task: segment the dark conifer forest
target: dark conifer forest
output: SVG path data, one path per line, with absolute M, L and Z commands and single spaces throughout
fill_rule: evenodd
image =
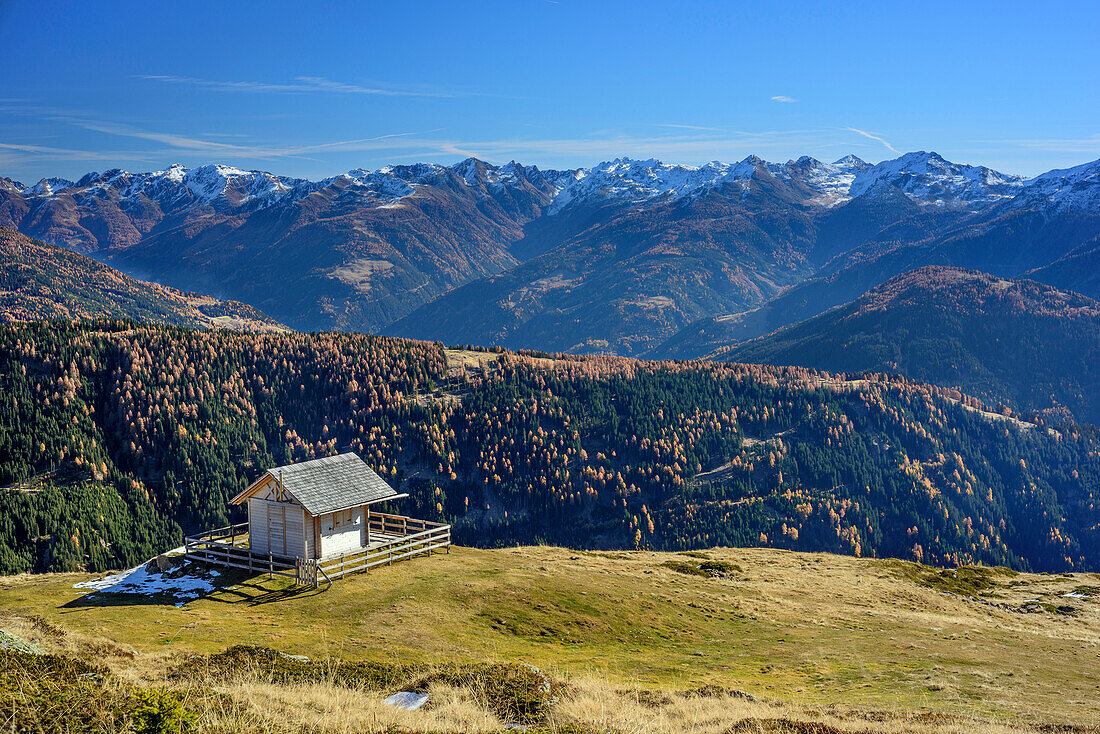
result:
M 1092 430 L 1039 417 L 1000 415 L 960 393 L 878 374 L 833 375 L 808 369 L 446 349 L 440 344 L 352 334 L 247 334 L 113 321 L 33 322 L 0 328 L 0 573 L 125 567 L 181 543 L 186 533 L 244 520 L 226 501 L 269 466 L 352 450 L 411 497 L 393 510 L 454 523 L 457 542 L 485 546 L 543 542 L 583 548 L 682 549 L 720 545 L 754 545 L 911 559 L 936 564 L 986 563 L 1035 570 L 1100 569 L 1100 437 Z

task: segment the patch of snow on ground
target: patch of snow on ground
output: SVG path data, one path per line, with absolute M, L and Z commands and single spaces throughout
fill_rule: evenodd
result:
M 73 588 L 109 593 L 170 596 L 180 601 L 177 606 L 186 601 L 193 600 L 213 591 L 215 587 L 213 580 L 219 576 L 219 571 L 199 567 L 189 564 L 175 566 L 167 571 L 149 570 L 147 562 L 128 570 L 115 574 L 74 584 Z M 180 552 L 184 549 L 180 548 L 168 553 Z
M 403 709 L 411 711 L 420 709 L 428 701 L 429 695 L 425 693 L 419 693 L 406 691 L 402 691 L 385 698 L 383 703 Z
M 1080 599 L 1087 599 L 1092 598 L 1090 594 L 1083 593 L 1079 592 L 1069 592 L 1063 595 L 1064 597 Z

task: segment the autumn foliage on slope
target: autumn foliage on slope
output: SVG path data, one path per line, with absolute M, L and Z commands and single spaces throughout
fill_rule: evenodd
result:
M 33 323 L 0 327 L 0 484 L 0 572 L 125 566 L 180 543 L 183 533 L 244 519 L 228 513 L 226 501 L 266 467 L 352 449 L 410 496 L 399 510 L 454 523 L 456 541 L 483 545 L 546 542 L 582 547 L 679 549 L 718 545 L 756 545 L 918 559 L 935 563 L 993 563 L 1033 569 L 1100 568 L 1100 514 L 1093 499 L 1100 486 L 1100 439 L 1071 425 L 1055 429 L 979 412 L 977 402 L 956 393 L 875 374 L 854 379 L 806 370 L 723 364 L 645 362 L 622 358 L 480 352 L 478 366 L 455 368 L 442 345 L 351 334 L 239 334 L 115 322 Z
M 185 326 L 206 327 L 221 327 L 247 331 L 277 331 L 285 328 L 253 307 L 237 301 L 226 301 L 173 289 L 135 279 L 85 256 L 61 247 L 29 238 L 9 228 L 0 227 L 0 323 L 43 319 L 126 318 Z

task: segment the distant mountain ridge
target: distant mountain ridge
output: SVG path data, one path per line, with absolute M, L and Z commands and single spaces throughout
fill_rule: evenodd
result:
M 751 155 L 736 163 L 713 161 L 701 166 L 663 163 L 655 159 L 641 160 L 619 158 L 587 168 L 542 171 L 513 162 L 497 167 L 472 158 L 450 166 L 426 163 L 388 166 L 373 171 L 360 168 L 318 181 L 281 176 L 258 170 L 247 171 L 221 164 L 210 164 L 191 169 L 177 163 L 162 171 L 132 173 L 119 169 L 88 173 L 77 181 L 48 177 L 31 186 L 6 178 L 8 191 L 38 198 L 55 198 L 66 193 L 75 196 L 105 195 L 114 190 L 122 200 L 143 196 L 168 204 L 170 208 L 197 206 L 261 208 L 296 201 L 341 181 L 356 188 L 355 192 L 377 205 L 391 204 L 415 193 L 415 185 L 434 185 L 449 172 L 457 174 L 467 185 L 485 184 L 503 188 L 522 180 L 549 186 L 552 191 L 550 214 L 592 198 L 645 200 L 663 196 L 691 196 L 726 183 L 744 183 L 761 166 L 778 177 L 799 182 L 822 197 L 816 203 L 834 205 L 867 192 L 883 182 L 896 186 L 915 200 L 938 206 L 983 204 L 1012 196 L 1024 186 L 1027 179 L 983 167 L 950 163 L 935 153 L 919 151 L 873 165 L 851 154 L 831 164 L 806 156 L 779 165 Z
M 605 204 L 598 218 L 556 247 L 507 271 L 450 291 L 385 329 L 387 334 L 524 348 L 670 357 L 700 356 L 659 347 L 706 320 L 727 315 L 744 323 L 739 339 L 753 338 L 850 300 L 899 273 L 931 263 L 976 268 L 1011 277 L 1057 261 L 1100 232 L 1100 210 L 1051 204 L 1052 177 L 1035 179 L 1043 191 L 1028 191 L 1033 182 L 980 167 L 954 164 L 933 153 L 916 153 L 873 166 L 852 158 L 831 165 L 805 158 L 779 165 L 751 158 L 752 171 L 715 164 L 666 176 L 657 162 L 614 163 L 601 167 L 631 182 L 631 186 L 595 188 L 630 198 L 629 204 Z M 1080 192 L 1074 198 L 1081 201 L 1095 186 L 1084 165 L 1056 179 Z M 682 183 L 709 168 L 706 185 Z M 1014 206 L 1025 195 L 1032 204 Z M 1074 288 L 1073 275 L 1061 287 Z
M 851 373 L 866 371 L 899 373 L 912 379 L 958 389 L 993 404 L 1004 404 L 1015 410 L 1066 412 L 1082 422 L 1100 423 L 1100 302 L 1032 281 L 1003 279 L 976 271 L 930 266 L 899 275 L 850 302 L 813 318 L 779 329 L 764 337 L 712 351 L 710 358 L 740 362 L 793 365 Z
M 737 162 L 687 166 L 621 158 L 576 170 L 545 170 L 512 162 L 498 167 L 473 158 L 452 165 L 418 164 L 359 169 L 315 182 L 219 165 L 135 173 L 118 170 L 85 175 L 76 182 L 49 178 L 32 185 L 0 179 L 0 222 L 31 236 L 84 252 L 137 277 L 250 303 L 295 328 L 356 330 L 430 339 L 581 352 L 647 353 L 702 320 L 768 309 L 770 329 L 745 333 L 747 339 L 849 300 L 898 273 L 930 264 L 975 268 L 1007 277 L 1050 272 L 1060 288 L 1091 290 L 1086 272 L 1056 265 L 1100 234 L 1098 162 L 1026 179 L 921 151 L 872 165 L 852 155 L 829 164 L 807 156 L 776 164 L 751 155 Z M 801 304 L 784 317 L 770 303 L 783 297 Z

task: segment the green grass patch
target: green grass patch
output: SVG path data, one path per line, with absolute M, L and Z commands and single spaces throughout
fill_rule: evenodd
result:
M 999 586 L 1002 580 L 1017 576 L 1018 572 L 1004 567 L 970 566 L 963 566 L 953 569 L 936 569 L 909 562 L 896 561 L 892 564 L 902 577 L 928 588 L 961 595 L 976 597 Z
M 709 578 L 727 578 L 743 572 L 741 565 L 715 560 L 706 560 L 701 563 L 696 563 L 674 560 L 668 560 L 662 565 L 679 573 Z

